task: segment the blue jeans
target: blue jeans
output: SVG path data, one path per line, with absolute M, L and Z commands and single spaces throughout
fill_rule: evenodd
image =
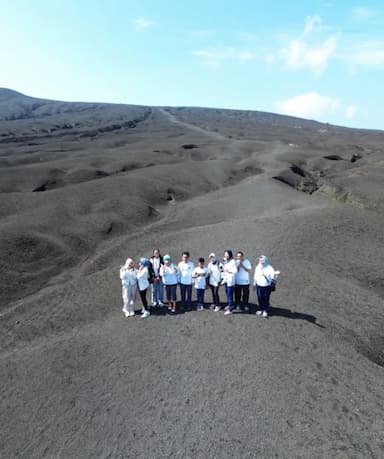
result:
M 163 284 L 161 279 L 157 282 L 153 282 L 152 285 L 152 304 L 158 304 L 163 303 Z
M 233 310 L 235 306 L 234 304 L 233 297 L 234 290 L 234 286 L 228 286 L 226 283 L 225 286 L 225 290 L 227 298 L 228 306 L 229 310 Z
M 192 295 L 192 284 L 184 284 L 180 283 L 181 300 L 181 304 L 184 308 L 186 305 L 186 307 L 191 308 L 192 300 L 191 301 Z
M 197 305 L 204 305 L 204 297 L 205 289 L 196 289 L 197 303 Z

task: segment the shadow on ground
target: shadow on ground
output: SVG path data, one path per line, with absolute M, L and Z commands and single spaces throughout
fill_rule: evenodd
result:
M 322 324 L 317 323 L 317 318 L 314 316 L 309 314 L 293 311 L 287 308 L 273 307 L 271 307 L 269 315 L 270 317 L 277 316 L 283 317 L 288 319 L 301 320 L 309 322 L 321 328 L 325 328 L 325 326 L 321 325 Z

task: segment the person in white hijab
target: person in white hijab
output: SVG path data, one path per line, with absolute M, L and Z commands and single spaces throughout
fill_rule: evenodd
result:
M 177 277 L 177 267 L 173 264 L 171 256 L 167 254 L 163 258 L 164 264 L 160 268 L 160 275 L 162 278 L 166 291 L 168 303 L 168 308 L 172 314 L 176 314 L 176 290 L 178 278 Z
M 137 289 L 137 270 L 135 269 L 134 262 L 131 258 L 128 258 L 125 263 L 120 269 L 120 277 L 122 284 L 122 288 L 123 306 L 122 310 L 126 318 L 127 317 L 131 317 L 135 315 L 135 304 Z
M 270 265 L 269 260 L 265 255 L 261 255 L 260 257 L 254 273 L 254 281 L 253 283 L 255 287 L 258 300 L 259 308 L 256 312 L 257 315 L 267 319 L 270 307 L 270 296 L 272 289 L 272 284 L 277 278 L 281 271 L 275 271 L 273 267 Z

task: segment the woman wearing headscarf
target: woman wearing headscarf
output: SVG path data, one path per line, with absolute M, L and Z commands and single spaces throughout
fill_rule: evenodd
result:
M 172 313 L 176 313 L 176 289 L 178 280 L 177 277 L 177 269 L 172 262 L 170 255 L 165 255 L 163 258 L 164 264 L 160 268 L 160 275 L 162 279 L 164 285 L 165 285 L 168 303 L 168 308 Z
M 147 258 L 140 258 L 139 267 L 137 274 L 137 279 L 140 297 L 141 297 L 142 304 L 141 317 L 146 319 L 150 314 L 148 307 L 147 298 L 146 299 L 147 291 L 149 284 L 149 273 L 148 269 L 149 261 Z
M 269 302 L 270 298 L 272 282 L 276 280 L 278 275 L 280 274 L 280 271 L 275 271 L 273 267 L 270 265 L 269 260 L 265 255 L 261 255 L 260 257 L 254 273 L 254 284 L 258 300 L 259 308 L 256 312 L 257 315 L 265 318 L 268 317 L 269 310 L 270 306 Z
M 226 308 L 225 315 L 231 315 L 233 310 L 235 307 L 233 299 L 234 288 L 235 282 L 235 277 L 237 272 L 237 268 L 235 260 L 234 261 L 232 250 L 226 250 L 224 253 L 223 263 L 222 284 L 224 284 L 228 304 Z
M 135 269 L 134 262 L 131 258 L 128 258 L 125 263 L 120 269 L 120 277 L 122 284 L 122 288 L 123 306 L 122 310 L 126 317 L 131 317 L 135 315 L 135 302 L 137 290 L 137 270 Z

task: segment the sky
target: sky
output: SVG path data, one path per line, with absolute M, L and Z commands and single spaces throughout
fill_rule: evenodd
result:
M 384 130 L 384 91 L 382 87 L 384 66 L 384 2 L 373 0 L 367 3 L 342 0 L 322 1 L 195 0 L 191 1 L 171 0 L 64 0 L 0 0 L 0 85 L 36 97 L 69 101 L 90 101 L 165 106 L 192 106 L 266 111 L 302 117 L 344 126 Z

